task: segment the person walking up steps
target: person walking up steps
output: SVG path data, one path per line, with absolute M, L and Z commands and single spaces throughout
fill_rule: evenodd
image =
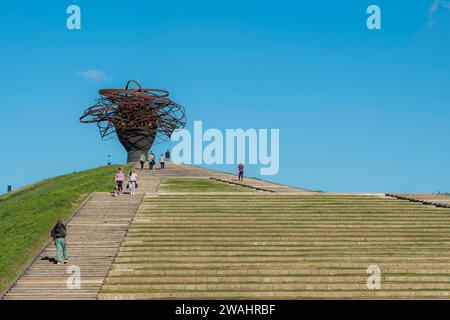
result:
M 153 170 L 153 166 L 155 165 L 155 157 L 152 151 L 151 151 L 148 156 L 149 168 L 149 170 Z
M 243 181 L 244 171 L 244 166 L 242 162 L 240 162 L 238 166 L 238 179 L 239 181 Z
M 164 169 L 165 163 L 165 158 L 163 154 L 161 154 L 159 160 L 160 164 L 160 168 L 163 169 Z
M 62 219 L 58 219 L 57 222 L 51 231 L 51 236 L 56 247 L 56 264 L 61 264 L 61 260 L 60 253 L 61 249 L 63 251 L 64 263 L 65 264 L 67 263 L 69 259 L 67 254 L 66 241 L 65 239 L 67 231 L 66 232 L 66 227 L 61 220 Z
M 129 180 L 128 184 L 130 189 L 130 193 L 131 195 L 135 195 L 135 191 L 137 187 L 137 179 L 138 175 L 133 171 L 135 170 L 131 170 L 129 174 Z
M 145 169 L 144 168 L 144 166 L 146 158 L 145 154 L 141 154 L 140 159 L 141 170 Z
M 124 175 L 121 168 L 118 168 L 118 170 L 116 174 L 115 181 L 116 182 L 115 197 L 116 197 L 119 195 L 123 194 L 123 184 L 125 176 Z

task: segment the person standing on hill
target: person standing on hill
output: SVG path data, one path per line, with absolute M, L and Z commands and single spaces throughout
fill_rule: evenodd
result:
M 69 259 L 67 253 L 66 244 L 66 240 L 65 240 L 67 232 L 66 227 L 63 223 L 61 219 L 58 219 L 57 222 L 51 231 L 51 236 L 56 247 L 56 264 L 61 264 L 61 260 L 60 253 L 61 249 L 63 252 L 64 260 L 64 264 L 66 264 L 67 263 Z
M 155 163 L 155 156 L 151 150 L 148 156 L 149 168 L 149 170 L 153 170 L 153 167 Z
M 242 162 L 240 162 L 238 166 L 238 179 L 239 181 L 243 181 L 244 171 L 244 166 Z
M 131 195 L 135 195 L 135 191 L 137 186 L 137 179 L 138 175 L 133 171 L 135 170 L 131 170 L 129 174 L 129 180 L 128 184 L 130 189 L 130 193 Z
M 146 156 L 143 154 L 141 154 L 140 159 L 141 170 L 145 169 L 144 168 L 144 165 L 146 160 Z
M 161 154 L 159 160 L 160 164 L 160 168 L 163 169 L 164 169 L 165 165 L 165 158 L 163 154 Z
M 107 160 L 107 164 L 110 165 L 112 164 L 112 160 L 111 155 L 108 155 Z
M 116 185 L 116 190 L 115 194 L 116 198 L 120 193 L 120 195 L 123 194 L 123 184 L 125 177 L 125 176 L 121 168 L 118 168 L 115 179 Z
M 167 151 L 166 150 L 165 155 L 166 161 L 170 161 L 170 156 L 171 154 L 168 148 Z

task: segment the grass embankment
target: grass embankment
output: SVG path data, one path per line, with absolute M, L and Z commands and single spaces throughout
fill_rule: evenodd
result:
M 163 192 L 251 192 L 255 190 L 248 188 L 236 185 L 229 184 L 217 181 L 210 179 L 188 178 L 181 178 L 183 179 L 175 178 L 162 179 L 159 190 Z
M 114 186 L 114 174 L 119 166 L 113 165 L 65 175 L 43 180 L 12 193 L 0 196 L 0 291 L 2 291 L 6 286 L 40 248 L 49 237 L 49 231 L 56 219 L 60 218 L 64 220 L 70 216 L 92 192 L 104 192 L 111 191 Z

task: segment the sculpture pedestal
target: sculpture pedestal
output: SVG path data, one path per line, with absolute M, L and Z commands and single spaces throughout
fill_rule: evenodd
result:
M 147 155 L 150 148 L 155 140 L 156 132 L 152 130 L 143 130 L 129 129 L 127 130 L 116 130 L 118 138 L 121 143 L 124 147 L 128 153 L 127 162 L 129 163 L 134 162 L 138 162 L 142 154 L 144 154 L 147 160 Z

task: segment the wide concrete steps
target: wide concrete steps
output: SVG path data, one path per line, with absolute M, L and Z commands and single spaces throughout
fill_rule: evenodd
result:
M 450 241 L 450 210 L 384 197 L 361 195 L 328 195 L 324 194 L 302 195 L 284 192 L 251 195 L 162 195 L 144 200 L 123 242 L 98 298 L 103 299 L 304 299 L 318 298 L 329 299 L 354 298 L 449 298 L 450 286 L 450 254 L 447 249 Z M 371 265 L 377 265 L 381 270 L 381 290 L 374 290 L 367 287 L 368 274 L 366 269 Z

